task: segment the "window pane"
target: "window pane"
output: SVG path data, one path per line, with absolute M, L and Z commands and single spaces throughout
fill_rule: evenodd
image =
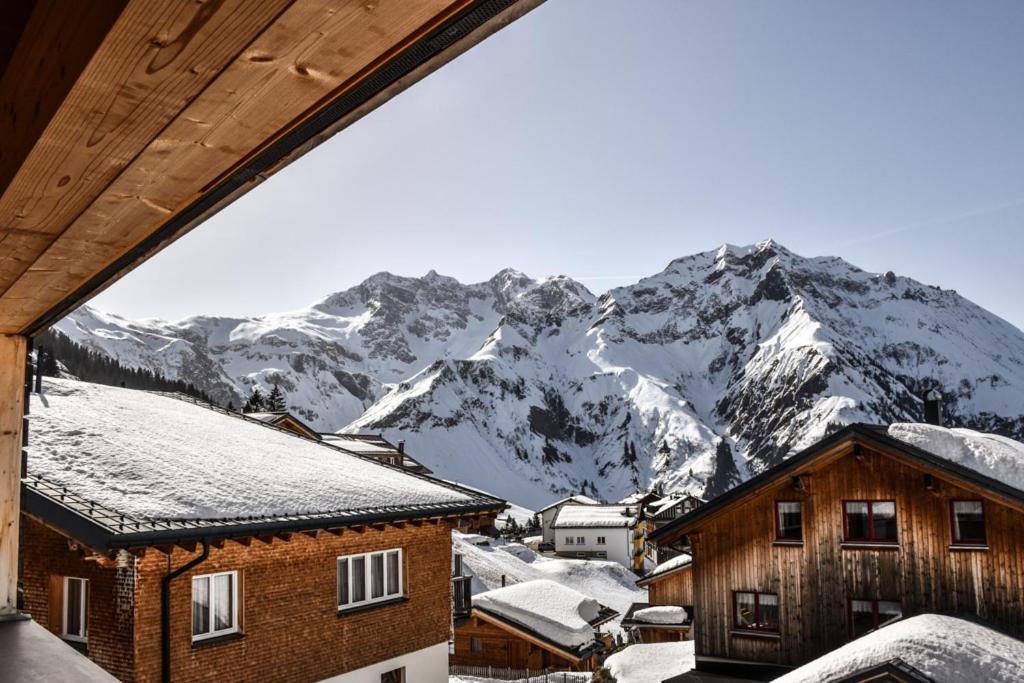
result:
M 779 537 L 784 538 L 797 539 L 802 538 L 801 502 L 778 502 L 779 528 Z
M 477 637 L 471 637 L 471 652 L 476 653 L 482 652 L 482 640 Z
M 395 595 L 399 593 L 400 575 L 401 570 L 398 551 L 389 551 L 387 558 L 387 595 Z
M 885 541 L 897 541 L 896 507 L 894 502 L 876 502 L 872 504 L 874 540 Z
M 81 590 L 82 586 L 80 580 L 69 578 L 66 582 L 66 587 L 67 593 L 66 600 L 65 631 L 67 635 L 81 636 L 81 606 L 82 594 Z
M 955 501 L 953 505 L 954 509 L 954 526 L 955 540 L 962 541 L 983 541 L 985 537 L 983 510 L 983 505 L 981 501 Z
M 371 598 L 381 598 L 384 594 L 384 557 L 382 552 L 371 555 Z
M 750 628 L 755 626 L 755 594 L 751 593 L 735 593 L 736 605 L 735 626 L 739 628 Z
M 855 638 L 860 637 L 874 628 L 874 617 L 873 604 L 871 601 L 859 600 L 852 600 L 850 604 L 852 636 Z
M 878 627 L 883 626 L 902 617 L 901 606 L 899 602 L 887 601 L 878 601 Z
M 366 599 L 365 588 L 365 557 L 357 557 L 351 559 L 351 565 L 352 577 L 351 588 L 352 602 L 361 602 Z
M 193 629 L 193 635 L 197 635 L 204 634 L 210 631 L 209 624 L 209 577 L 193 578 L 192 595 Z
M 381 674 L 381 683 L 404 683 L 405 679 L 405 667 L 397 669 Z
M 349 582 L 348 559 L 340 559 L 338 562 L 338 605 L 346 605 L 349 601 Z
M 225 574 L 214 577 L 214 630 L 218 631 L 232 628 L 234 624 L 233 583 L 234 576 L 230 574 Z
M 863 502 L 845 502 L 847 530 L 847 539 L 868 539 L 868 504 Z
M 770 630 L 778 630 L 779 626 L 779 611 L 778 596 L 770 594 L 759 594 L 759 619 L 758 627 Z

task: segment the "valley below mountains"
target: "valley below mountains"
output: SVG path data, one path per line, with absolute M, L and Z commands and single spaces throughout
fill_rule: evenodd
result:
M 598 296 L 568 277 L 533 278 L 505 269 L 486 282 L 466 285 L 432 271 L 419 279 L 383 273 L 298 311 L 253 317 L 192 317 L 180 321 L 132 320 L 84 306 L 55 325 L 58 332 L 129 367 L 146 368 L 193 384 L 220 403 L 240 406 L 254 386 L 280 385 L 294 414 L 321 431 L 371 432 L 406 441 L 410 453 L 442 477 L 477 486 L 534 509 L 570 491 L 610 500 L 656 484 L 706 497 L 717 495 L 845 424 L 921 420 L 921 395 L 931 387 L 942 391 L 947 422 L 1024 439 L 1024 332 L 955 293 L 890 273 L 872 274 L 834 257 L 806 258 L 768 241 L 745 247 L 730 246 L 674 260 L 660 273 Z

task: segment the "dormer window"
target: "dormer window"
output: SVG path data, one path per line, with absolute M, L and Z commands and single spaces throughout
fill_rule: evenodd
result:
M 984 506 L 981 500 L 953 500 L 951 504 L 951 514 L 953 545 L 985 545 L 986 541 L 984 513 Z

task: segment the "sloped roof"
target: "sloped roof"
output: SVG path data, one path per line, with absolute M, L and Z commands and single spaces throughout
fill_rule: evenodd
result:
M 635 526 L 637 522 L 636 508 L 632 506 L 614 505 L 585 505 L 567 504 L 561 508 L 551 524 L 551 528 L 614 528 Z
M 67 380 L 47 379 L 43 395 L 32 395 L 28 474 L 24 481 L 26 510 L 45 518 L 68 511 L 73 525 L 105 546 L 156 543 L 159 539 L 259 533 L 261 527 L 304 529 L 453 514 L 466 514 L 503 508 L 505 502 L 483 493 L 390 466 L 209 405 L 156 394 Z
M 680 553 L 679 555 L 659 564 L 650 572 L 636 582 L 638 586 L 645 586 L 655 581 L 692 566 L 692 556 L 686 553 Z
M 399 451 L 397 446 L 386 439 L 381 435 L 333 433 L 321 433 L 320 435 L 323 440 L 343 448 L 348 451 L 376 458 L 385 457 L 401 458 L 403 466 L 410 469 L 417 468 L 426 473 L 431 471 L 404 451 Z
M 957 458 L 930 452 L 889 434 L 889 427 L 885 426 L 862 424 L 853 424 L 843 428 L 719 496 L 648 534 L 648 539 L 654 541 L 678 534 L 695 523 L 717 513 L 725 507 L 806 466 L 845 442 L 852 440 L 875 445 L 937 470 L 944 474 L 981 487 L 1000 497 L 1017 505 L 1024 506 L 1024 491 L 994 477 L 997 473 L 987 474 L 959 462 Z
M 581 505 L 599 505 L 599 502 L 581 494 L 576 494 L 556 501 L 536 511 L 542 513 L 555 507 L 568 503 L 573 503 Z

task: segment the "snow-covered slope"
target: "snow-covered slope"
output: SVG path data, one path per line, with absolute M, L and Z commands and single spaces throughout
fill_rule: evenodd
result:
M 944 393 L 946 415 L 954 425 L 1024 438 L 1024 333 L 957 294 L 895 275 L 867 273 L 837 258 L 803 258 L 769 241 L 746 247 L 729 246 L 672 261 L 663 272 L 597 297 L 568 277 L 534 280 L 508 269 L 485 283 L 465 285 L 432 272 L 420 279 L 381 274 L 302 311 L 248 319 L 194 318 L 176 323 L 126 321 L 84 307 L 58 325 L 72 337 L 132 365 L 144 365 L 187 380 L 224 401 L 247 392 L 253 383 L 280 382 L 294 410 L 320 429 L 382 432 L 394 439 L 405 438 L 411 452 L 439 475 L 478 486 L 535 509 L 566 493 L 580 491 L 609 500 L 654 483 L 704 496 L 715 495 L 847 422 L 918 422 L 922 390 L 936 386 Z

